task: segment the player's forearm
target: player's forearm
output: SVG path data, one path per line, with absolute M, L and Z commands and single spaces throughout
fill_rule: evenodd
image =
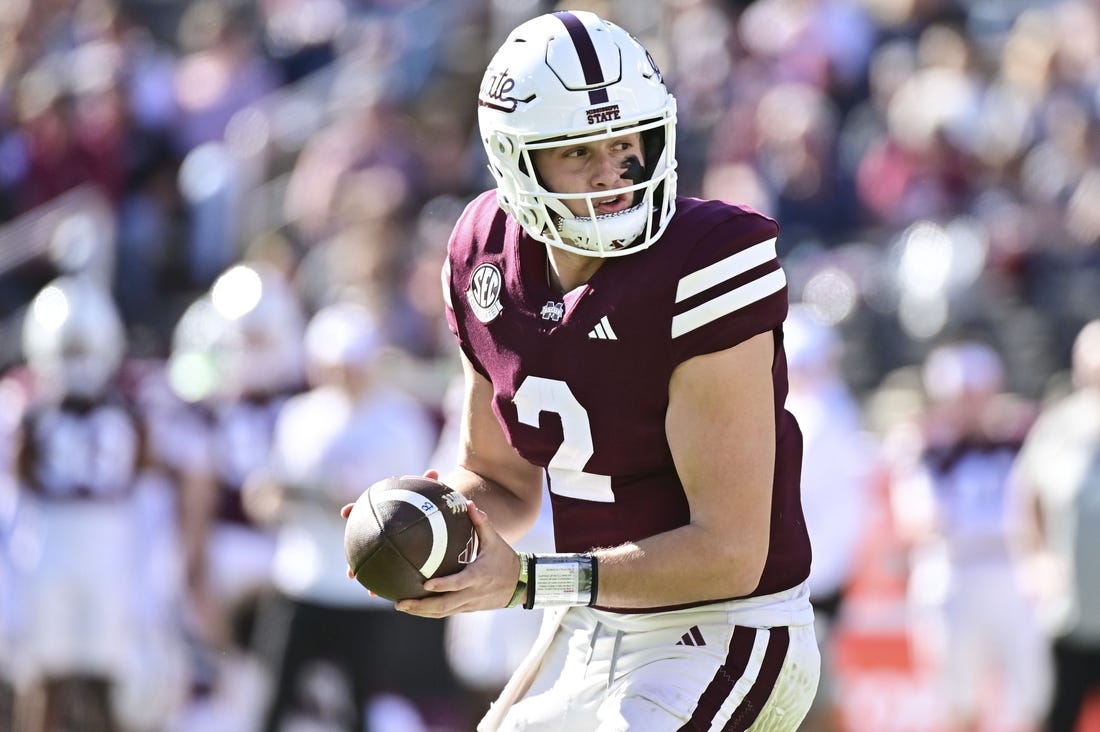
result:
M 690 525 L 656 535 L 640 541 L 597 551 L 599 566 L 598 604 L 607 607 L 636 608 L 672 605 L 744 596 L 755 590 L 759 583 L 766 556 L 766 542 L 739 541 L 728 535 L 719 537 L 700 526 Z
M 459 466 L 442 478 L 442 482 L 458 491 L 471 500 L 488 515 L 495 529 L 510 543 L 514 543 L 525 535 L 536 522 L 540 510 L 541 492 L 533 492 L 528 488 L 522 491 L 508 486 L 504 481 L 493 480 L 472 470 Z

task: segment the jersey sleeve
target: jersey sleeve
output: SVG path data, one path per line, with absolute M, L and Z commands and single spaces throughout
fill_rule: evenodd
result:
M 699 239 L 686 259 L 676 287 L 671 325 L 672 350 L 677 363 L 698 355 L 720 351 L 781 326 L 788 312 L 787 280 L 777 256 L 776 245 L 779 232 L 777 222 L 756 212 L 739 209 L 735 214 L 721 222 Z
M 491 199 L 488 194 L 483 193 L 468 204 L 453 228 L 448 244 L 447 253 L 441 272 L 441 284 L 447 325 L 463 353 L 480 373 L 486 376 L 487 372 L 475 355 L 467 337 L 464 322 L 469 313 L 463 291 L 455 285 L 455 275 L 459 272 L 465 272 L 470 262 L 476 260 L 476 250 L 480 241 L 479 224 L 490 201 L 495 208 L 495 193 Z

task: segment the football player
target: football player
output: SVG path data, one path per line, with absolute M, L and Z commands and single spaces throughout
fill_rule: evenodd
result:
M 1050 645 L 1053 688 L 1044 730 L 1086 729 L 1089 699 L 1100 693 L 1100 565 L 1096 561 L 1100 551 L 1100 461 L 1100 318 L 1093 318 L 1076 333 L 1071 352 L 1071 391 L 1045 404 L 1017 457 L 1015 472 L 1030 520 L 1025 546 L 1028 572 Z
M 230 267 L 217 278 L 209 291 L 192 303 L 177 322 L 167 369 L 168 385 L 177 399 L 155 417 L 152 438 L 156 454 L 173 472 L 188 503 L 183 508 L 192 621 L 200 640 L 195 683 L 199 697 L 182 726 L 209 724 L 198 716 L 217 717 L 231 728 L 248 728 L 258 723 L 266 672 L 252 648 L 252 628 L 260 596 L 268 592 L 275 547 L 274 531 L 253 521 L 244 508 L 241 490 L 248 475 L 267 463 L 278 415 L 289 397 L 304 388 L 303 340 L 306 316 L 296 292 L 277 270 L 260 262 L 245 262 Z
M 978 729 L 987 724 L 1001 730 L 1026 731 L 1039 729 L 1051 692 L 1050 662 L 1036 609 L 1023 584 L 1018 546 L 1027 526 L 1025 505 L 1012 473 L 1023 438 L 1030 431 L 1034 407 L 1008 392 L 1004 360 L 991 343 L 967 336 L 938 343 L 923 360 L 921 373 L 927 405 L 916 421 L 908 450 L 892 454 L 890 496 L 895 526 L 908 547 L 908 627 L 916 665 L 928 674 L 943 701 L 947 729 Z
M 505 606 L 547 609 L 542 634 L 479 727 L 484 730 L 570 730 L 797 729 L 815 693 L 820 664 L 807 585 L 811 551 L 800 502 L 801 435 L 784 402 L 787 389 L 782 327 L 788 304 L 786 281 L 776 254 L 778 224 L 760 213 L 722 202 L 676 197 L 675 104 L 650 53 L 621 28 L 589 12 L 554 12 L 513 29 L 487 68 L 478 97 L 479 126 L 496 188 L 472 200 L 453 230 L 443 280 L 449 324 L 459 343 L 466 381 L 458 466 L 442 479 L 468 496 L 484 552 L 460 574 L 428 580 L 424 587 L 442 594 L 396 603 L 401 611 L 432 617 Z M 537 521 L 545 471 L 553 513 L 556 553 L 517 554 L 510 546 Z
M 147 562 L 160 546 L 156 533 L 149 531 L 145 484 L 148 466 L 142 421 L 118 379 L 126 348 L 126 333 L 110 293 L 86 275 L 65 275 L 48 284 L 32 301 L 23 324 L 23 349 L 30 376 L 31 398 L 16 437 L 14 463 L 20 505 L 13 531 L 21 533 L 31 550 L 19 553 L 16 568 L 24 604 L 18 654 L 21 675 L 26 674 L 17 704 L 16 728 L 30 732 L 66 728 L 108 731 L 166 719 L 132 719 L 125 702 L 144 681 L 155 678 L 160 691 L 169 691 L 169 677 L 164 666 L 149 666 L 151 648 L 164 640 L 150 615 L 149 597 L 161 583 L 152 579 L 164 570 Z M 167 698 L 142 698 L 143 711 L 171 712 L 158 706 Z

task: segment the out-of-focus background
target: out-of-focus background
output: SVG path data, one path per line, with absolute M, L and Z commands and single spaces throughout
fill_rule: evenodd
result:
M 1100 387 L 1098 342 L 1080 338 L 1100 313 L 1100 5 L 1094 0 L 686 0 L 553 3 L 534 0 L 3 0 L 0 4 L 0 599 L 0 728 L 32 732 L 42 708 L 80 720 L 66 729 L 112 729 L 77 713 L 56 678 L 76 678 L 95 699 L 107 679 L 108 714 L 120 730 L 468 730 L 522 653 L 533 629 L 518 611 L 438 623 L 410 623 L 344 579 L 336 509 L 382 475 L 448 468 L 457 360 L 444 318 L 438 277 L 450 228 L 468 200 L 491 185 L 476 128 L 476 95 L 484 65 L 511 28 L 536 14 L 562 8 L 594 10 L 626 27 L 651 50 L 679 104 L 679 193 L 746 204 L 777 218 L 791 296 L 791 405 L 807 435 L 805 508 L 816 550 L 812 579 L 827 672 L 807 730 L 1040 730 L 1057 707 L 1065 732 L 1100 731 L 1100 630 L 1089 624 L 1100 582 L 1081 567 L 1098 563 L 1100 410 L 1073 411 L 1064 427 L 1036 432 L 1065 401 Z M 107 403 L 125 403 L 136 453 L 128 486 L 98 489 L 86 473 L 112 457 L 93 427 L 67 483 L 47 461 L 50 430 Z M 105 363 L 110 395 L 77 393 L 65 364 L 83 357 Z M 92 558 L 118 531 L 124 521 L 129 544 Z M 98 286 L 108 303 L 85 297 L 76 282 Z M 88 636 L 110 639 L 110 651 L 87 647 Z M 530 546 L 548 547 L 544 526 Z M 62 463 L 78 452 L 62 440 Z

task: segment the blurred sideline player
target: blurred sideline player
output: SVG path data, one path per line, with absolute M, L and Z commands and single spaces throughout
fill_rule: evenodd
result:
M 267 678 L 251 646 L 255 611 L 259 597 L 270 589 L 271 565 L 275 549 L 274 532 L 255 523 L 244 509 L 241 492 L 248 475 L 267 463 L 277 417 L 287 399 L 304 387 L 302 343 L 306 318 L 294 289 L 277 271 L 262 263 L 247 262 L 232 266 L 216 279 L 209 292 L 193 302 L 177 324 L 166 378 L 176 399 L 165 404 L 155 421 L 153 436 L 157 453 L 174 470 L 187 498 L 183 521 L 188 533 L 188 573 L 193 627 L 198 635 L 195 700 L 179 724 L 180 730 L 233 731 L 251 728 L 258 723 Z
M 8 732 L 13 729 L 15 700 L 16 646 L 20 613 L 23 603 L 18 591 L 13 562 L 15 516 L 18 503 L 18 490 L 14 465 L 16 440 L 29 391 L 26 369 L 16 366 L 0 375 L 0 588 L 4 588 L 0 595 L 0 731 Z
M 153 562 L 171 552 L 162 543 L 173 536 L 160 511 L 164 502 L 150 499 L 143 426 L 133 404 L 121 390 L 118 377 L 127 346 L 124 328 L 108 291 L 88 277 L 75 275 L 59 277 L 37 294 L 29 308 L 23 328 L 24 354 L 32 376 L 31 401 L 19 431 L 14 456 L 20 503 L 12 532 L 19 534 L 20 551 L 12 553 L 23 603 L 17 653 L 19 692 L 15 727 L 23 732 L 69 729 L 96 732 L 160 729 L 180 701 L 182 678 L 172 624 L 161 615 L 173 596 L 171 567 Z
M 1100 318 L 1085 324 L 1075 339 L 1072 355 L 1072 391 L 1046 406 L 1027 437 L 1018 459 L 1015 473 L 1029 508 L 1034 509 L 1034 544 L 1030 546 L 1030 584 L 1039 602 L 1044 623 L 1052 647 L 1055 681 L 1050 711 L 1045 724 L 1046 732 L 1065 732 L 1080 729 L 1087 699 L 1100 700 L 1100 487 Z
M 349 301 L 325 306 L 311 318 L 304 338 L 309 391 L 290 397 L 277 418 L 269 463 L 252 474 L 245 487 L 245 504 L 254 518 L 278 530 L 272 577 L 276 593 L 262 604 L 257 627 L 258 649 L 275 676 L 261 730 L 275 732 L 295 722 L 314 730 L 408 729 L 425 728 L 411 700 L 427 704 L 451 687 L 442 658 L 442 632 L 436 623 L 394 612 L 391 603 L 374 597 L 344 577 L 343 523 L 338 508 L 357 499 L 373 477 L 425 470 L 438 430 L 423 405 L 386 383 L 380 360 L 386 345 L 372 314 L 363 306 Z
M 1023 589 L 1017 548 L 1026 525 L 1021 498 L 1012 488 L 1011 469 L 1031 419 L 1031 410 L 1004 392 L 1004 364 L 994 349 L 981 341 L 964 339 L 939 345 L 927 355 L 921 373 L 929 403 L 915 434 L 909 464 L 899 465 L 891 489 L 892 510 L 900 533 L 910 544 L 908 603 L 913 647 L 920 670 L 930 672 L 947 707 L 951 730 L 978 730 L 987 722 L 1006 732 L 1033 732 L 1039 728 L 1051 691 L 1050 664 L 1032 602 Z
M 784 328 L 790 388 L 787 407 L 797 419 L 803 434 L 802 504 L 813 550 L 809 583 L 822 657 L 822 675 L 815 702 L 802 728 L 806 732 L 838 729 L 839 720 L 839 691 L 834 685 L 835 671 L 831 642 L 835 625 L 842 621 L 844 597 L 870 518 L 870 480 L 876 453 L 874 442 L 864 428 L 860 405 L 843 379 L 841 368 L 842 344 L 837 329 L 822 320 L 811 305 L 797 304 L 791 306 Z

